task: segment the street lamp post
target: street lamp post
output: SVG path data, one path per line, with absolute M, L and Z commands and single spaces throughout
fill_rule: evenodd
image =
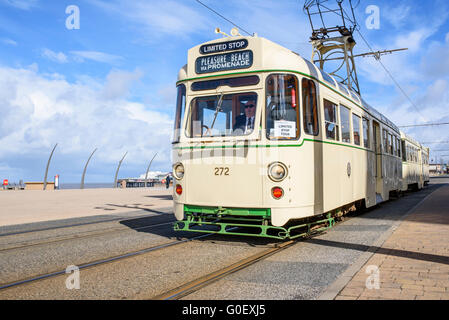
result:
M 87 161 L 83 171 L 81 182 L 80 189 L 84 189 L 84 183 L 85 175 L 87 168 L 88 165 L 93 155 L 97 150 L 97 148 L 95 148 L 95 149 L 91 154 Z
M 117 179 L 120 167 L 122 163 L 128 152 L 126 152 L 120 161 L 118 165 L 118 167 L 116 171 L 114 182 L 114 188 L 117 188 Z
M 147 168 L 145 179 L 145 187 L 147 187 L 148 183 L 148 178 L 149 170 L 153 161 L 157 154 L 157 151 L 156 153 L 151 160 L 148 167 Z
M 52 151 L 48 160 L 45 173 L 44 180 L 43 190 L 46 190 L 47 182 L 47 178 L 49 166 L 50 165 L 51 159 L 58 144 L 56 143 Z

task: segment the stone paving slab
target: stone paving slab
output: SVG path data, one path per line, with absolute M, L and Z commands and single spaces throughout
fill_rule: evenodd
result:
M 376 251 L 371 257 L 340 292 L 334 299 L 339 300 L 428 300 L 449 300 L 449 186 L 445 185 L 431 194 L 417 207 L 407 217 L 384 243 Z
M 121 189 L 103 189 L 43 190 L 28 190 L 8 191 L 0 192 L 0 226 L 4 226 L 38 222 L 65 219 L 102 215 L 128 213 L 134 211 L 139 211 L 147 209 L 154 209 L 172 206 L 172 189 L 135 188 Z

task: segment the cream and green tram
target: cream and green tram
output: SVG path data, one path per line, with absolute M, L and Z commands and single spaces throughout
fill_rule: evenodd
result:
M 240 36 L 214 40 L 188 50 L 188 63 L 179 72 L 177 86 L 178 92 L 173 144 L 174 212 L 177 219 L 174 230 L 269 237 L 280 239 L 293 238 L 332 226 L 335 218 L 351 210 L 358 205 L 372 206 L 389 199 L 390 193 L 398 191 L 402 188 L 402 170 L 400 148 L 400 132 L 394 124 L 367 104 L 355 93 L 297 54 L 264 38 Z
M 403 183 L 402 190 L 405 191 L 409 189 L 419 190 L 429 183 L 430 180 L 429 175 L 429 155 L 430 151 L 429 148 L 424 147 L 418 142 L 409 136 L 402 132 L 401 133 L 403 155 L 402 161 L 403 171 Z

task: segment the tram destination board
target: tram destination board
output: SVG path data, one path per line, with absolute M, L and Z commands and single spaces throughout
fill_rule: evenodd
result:
M 226 53 L 201 57 L 197 58 L 196 63 L 196 74 L 210 73 L 238 69 L 243 69 L 250 68 L 253 63 L 253 52 L 249 50 L 230 53 Z

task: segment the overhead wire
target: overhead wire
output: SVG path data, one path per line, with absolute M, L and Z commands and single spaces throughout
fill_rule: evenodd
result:
M 250 33 L 240 26 L 236 24 L 229 19 L 224 16 L 215 10 L 205 4 L 201 1 L 199 0 L 195 0 L 195 1 L 203 6 L 217 15 L 223 19 L 230 23 L 236 27 L 240 30 L 247 34 L 247 35 L 252 36 Z
M 416 111 L 420 117 L 426 121 L 428 120 L 421 114 L 421 113 L 419 109 L 410 97 L 405 91 L 385 65 L 382 63 L 380 56 L 377 60 L 388 75 L 396 86 L 402 93 L 410 103 Z M 356 20 L 355 22 L 357 27 L 355 29 L 358 33 L 367 46 L 371 52 L 375 52 L 371 46 L 365 38 L 361 32 L 358 24 Z M 351 19 L 343 8 L 343 12 L 347 19 L 351 20 Z

